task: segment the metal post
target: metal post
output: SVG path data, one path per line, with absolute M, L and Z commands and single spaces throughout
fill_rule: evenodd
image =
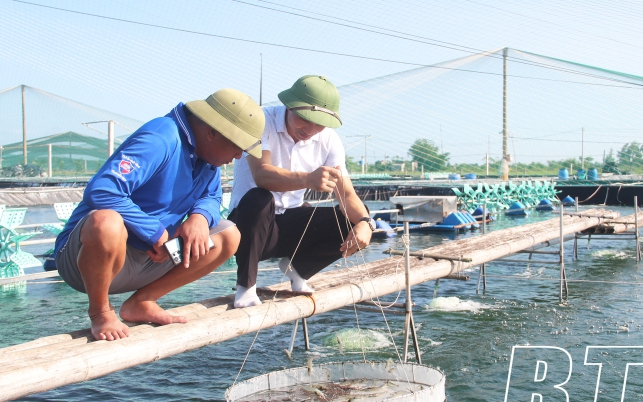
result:
M 306 318 L 302 318 L 302 324 L 304 335 L 305 346 L 306 350 L 310 350 L 310 345 L 309 340 L 307 323 Z M 294 348 L 294 347 L 296 336 L 296 335 L 298 328 L 298 321 L 297 319 L 294 323 L 293 332 L 292 331 L 291 341 L 289 349 L 291 355 Z
M 289 352 L 292 354 L 294 347 L 295 340 L 298 327 L 298 320 L 295 320 L 292 334 L 291 339 L 290 347 L 289 348 Z
M 507 62 L 508 48 L 504 48 L 503 51 L 503 141 L 502 145 L 503 149 L 503 159 L 507 157 L 508 151 L 508 141 L 507 118 Z M 508 179 L 504 177 L 501 179 L 505 180 Z
M 487 283 L 486 278 L 486 263 L 481 264 L 481 269 L 483 281 L 483 290 L 486 291 L 486 287 Z M 486 220 L 488 212 L 486 205 L 484 202 L 483 207 L 483 217 L 484 215 L 482 233 L 486 235 Z
M 641 261 L 641 257 L 640 236 L 639 232 L 638 215 L 638 197 L 634 195 L 634 203 L 635 225 L 635 230 L 636 252 L 636 261 L 639 262 Z
M 417 336 L 414 323 L 412 308 L 411 286 L 410 281 L 410 250 L 409 227 L 409 223 L 404 221 L 404 236 L 406 237 L 405 246 L 405 278 L 406 290 L 405 313 L 404 349 L 404 362 L 407 362 L 408 352 L 408 345 L 409 335 L 411 336 L 416 354 L 416 358 L 419 364 L 421 364 L 421 358 Z
M 567 289 L 566 277 L 565 273 L 564 260 L 564 231 L 563 227 L 564 211 L 564 207 L 561 203 L 560 210 L 560 276 L 559 297 L 559 301 L 563 302 L 563 284 Z M 568 295 L 568 292 L 565 294 Z
M 27 154 L 27 142 L 26 123 L 25 100 L 25 85 L 21 85 L 22 101 L 22 118 L 23 140 L 23 165 L 27 165 L 28 161 Z
M 52 176 L 52 144 L 48 144 L 48 177 L 51 178 Z
M 574 260 L 578 260 L 578 233 L 574 233 L 573 253 L 573 258 Z
M 584 127 L 582 128 L 581 149 L 581 169 L 584 169 Z
M 112 155 L 114 151 L 114 121 L 109 119 L 108 124 L 108 157 Z
M 575 232 L 574 238 L 573 255 L 573 259 L 576 260 L 578 259 L 577 242 L 577 236 Z M 575 211 L 578 212 L 579 212 L 579 202 L 578 197 L 575 197 Z M 561 217 L 562 215 L 562 203 L 561 205 Z
M 302 318 L 302 324 L 304 334 L 305 348 L 306 350 L 310 350 L 309 338 L 308 333 L 308 328 L 306 318 Z
M 479 293 L 480 283 L 482 279 L 483 281 L 483 290 L 486 290 L 486 281 L 485 262 L 480 265 L 479 275 L 476 293 Z M 483 207 L 482 233 L 484 235 L 486 232 L 486 223 L 487 213 L 486 202 L 485 204 L 484 202 Z
M 367 157 L 367 138 L 368 138 L 365 134 L 364 139 L 365 150 L 364 157 L 365 155 L 364 160 L 365 171 L 367 174 L 367 162 L 368 158 Z

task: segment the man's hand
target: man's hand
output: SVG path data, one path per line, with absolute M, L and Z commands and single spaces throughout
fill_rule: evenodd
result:
M 351 229 L 345 241 L 340 248 L 343 257 L 347 257 L 353 254 L 359 250 L 366 248 L 369 244 L 372 236 L 372 231 L 370 227 L 367 222 L 361 221 Z
M 209 227 L 207 219 L 202 214 L 193 214 L 188 217 L 188 219 L 179 226 L 175 234 L 176 237 L 181 236 L 183 240 L 183 264 L 185 268 L 189 268 L 190 258 L 194 258 L 198 261 L 201 256 L 203 256 L 209 252 Z
M 341 179 L 341 171 L 336 168 L 321 166 L 321 167 L 308 174 L 305 181 L 306 185 L 306 188 L 322 192 L 331 192 L 335 189 L 337 181 Z
M 162 235 L 153 246 L 152 249 L 147 250 L 148 255 L 153 262 L 159 263 L 163 262 L 169 258 L 169 256 L 163 244 L 169 240 L 169 236 L 167 230 L 164 230 L 164 232 Z

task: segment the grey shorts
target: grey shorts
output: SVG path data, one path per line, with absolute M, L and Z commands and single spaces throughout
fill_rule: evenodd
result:
M 110 285 L 109 294 L 118 294 L 137 290 L 159 279 L 175 267 L 171 258 L 161 263 L 156 263 L 149 258 L 146 251 L 137 249 L 127 244 L 126 258 L 123 266 Z M 81 247 L 80 236 L 81 228 L 89 215 L 80 220 L 69 236 L 67 242 L 56 256 L 56 264 L 60 276 L 69 286 L 80 292 L 86 293 L 83 281 L 77 263 L 77 258 Z M 210 235 L 222 232 L 235 224 L 230 221 L 222 219 L 216 227 L 210 229 Z

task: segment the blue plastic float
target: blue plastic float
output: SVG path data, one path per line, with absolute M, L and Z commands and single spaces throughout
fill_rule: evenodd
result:
M 506 211 L 506 215 L 515 216 L 524 216 L 528 215 L 529 212 L 526 210 L 526 206 L 520 202 L 519 201 L 515 201 L 515 202 L 511 204 L 507 212 Z
M 462 232 L 469 230 L 477 229 L 479 225 L 478 221 L 467 211 L 457 211 L 449 214 L 443 221 L 436 224 L 409 223 L 409 231 L 416 232 L 441 232 L 445 231 L 456 232 Z M 397 227 L 403 226 L 403 223 L 398 223 Z
M 478 206 L 471 215 L 477 220 L 475 221 L 481 222 L 483 218 L 483 206 Z M 487 208 L 487 214 L 486 218 L 488 222 L 495 220 L 493 216 Z
M 551 211 L 556 210 L 556 208 L 552 203 L 551 201 L 547 199 L 542 199 L 536 207 L 536 210 L 541 211 Z
M 566 196 L 561 202 L 563 206 L 575 206 L 575 199 L 570 196 Z
M 373 237 L 395 237 L 396 233 L 389 223 L 381 219 L 377 219 L 376 221 L 375 219 L 376 227 L 376 231 L 373 232 Z

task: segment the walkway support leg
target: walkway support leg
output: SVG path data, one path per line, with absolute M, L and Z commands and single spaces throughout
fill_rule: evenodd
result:
M 563 293 L 565 289 L 565 297 L 568 297 L 568 287 L 566 279 L 565 269 L 564 262 L 564 233 L 563 228 L 564 208 L 561 203 L 560 210 L 560 276 L 559 297 L 559 301 L 563 302 Z
M 418 363 L 421 364 L 421 357 L 417 335 L 414 323 L 412 308 L 411 286 L 410 281 L 410 246 L 409 223 L 404 221 L 404 235 L 406 236 L 405 247 L 405 268 L 406 290 L 405 313 L 404 349 L 404 353 L 403 358 L 404 362 L 407 362 L 408 354 L 408 345 L 409 337 L 411 335 Z
M 634 208 L 635 226 L 635 230 L 636 252 L 636 259 L 637 263 L 641 261 L 641 257 L 640 236 L 639 232 L 638 215 L 638 197 L 634 195 Z
M 478 294 L 479 292 L 481 279 L 483 282 L 483 291 L 486 291 L 486 278 L 485 263 L 480 264 L 479 273 L 477 288 L 476 293 Z M 484 203 L 483 206 L 483 211 L 482 230 L 482 234 L 486 234 L 486 230 L 487 210 L 486 203 Z

